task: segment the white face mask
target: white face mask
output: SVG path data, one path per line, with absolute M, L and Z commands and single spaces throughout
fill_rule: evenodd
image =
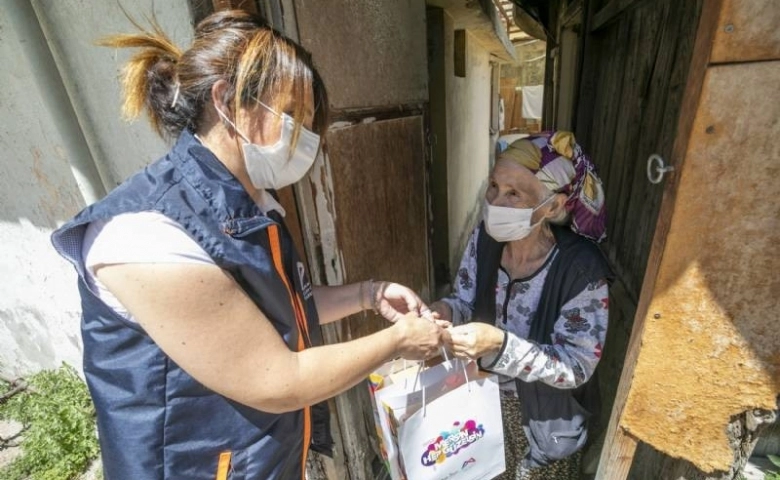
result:
M 498 242 L 508 242 L 522 239 L 528 236 L 534 227 L 540 224 L 541 220 L 535 224 L 531 224 L 532 214 L 556 196 L 552 195 L 533 208 L 516 208 L 496 206 L 490 205 L 486 200 L 484 212 L 484 222 L 487 233 Z
M 272 145 L 265 146 L 252 143 L 218 107 L 216 109 L 221 118 L 231 125 L 236 132 L 245 142 L 242 146 L 246 168 L 252 184 L 259 189 L 272 189 L 277 190 L 299 181 L 308 172 L 315 160 L 319 146 L 320 136 L 301 126 L 295 150 L 290 155 L 290 148 L 295 126 L 293 118 L 286 114 L 277 112 L 260 102 L 261 105 L 282 119 L 282 128 L 281 135 L 278 141 Z

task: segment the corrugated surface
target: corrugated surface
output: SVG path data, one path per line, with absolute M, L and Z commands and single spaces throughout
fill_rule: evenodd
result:
M 88 144 L 108 190 L 114 187 L 133 173 L 166 152 L 169 146 L 154 133 L 145 117 L 132 125 L 121 118 L 121 88 L 118 78 L 125 61 L 132 55 L 132 50 L 115 50 L 94 45 L 95 41 L 110 34 L 135 32 L 135 28 L 125 16 L 118 2 L 97 2 L 89 0 L 54 2 L 36 0 L 34 3 L 64 82 Z M 148 20 L 154 18 L 171 38 L 183 49 L 188 47 L 193 35 L 188 0 L 161 1 L 145 0 L 140 2 L 121 3 L 131 16 L 142 25 L 148 26 Z
M 703 471 L 728 470 L 734 458 L 724 428 L 731 416 L 753 408 L 776 409 L 775 399 L 780 391 L 780 331 L 775 320 L 780 289 L 780 257 L 776 256 L 780 237 L 780 165 L 776 161 L 780 156 L 780 104 L 766 100 L 779 97 L 780 62 L 762 62 L 713 67 L 708 71 L 677 194 L 674 213 L 645 327 L 643 343 L 622 424 L 630 433 L 670 456 L 687 459 Z
M 3 247 L 0 268 L 0 377 L 12 378 L 59 365 L 62 361 L 81 368 L 80 307 L 74 269 L 56 254 L 49 241 L 51 231 L 126 176 L 164 151 L 164 143 L 155 137 L 145 122 L 130 126 L 119 118 L 120 95 L 117 73 L 127 52 L 118 55 L 112 50 L 94 46 L 92 42 L 103 34 L 133 30 L 116 2 L 94 2 L 84 0 L 64 2 L 0 1 L 0 79 L 0 206 L 0 243 Z M 189 36 L 189 9 L 187 1 L 157 2 L 146 0 L 124 6 L 140 19 L 155 12 L 160 23 L 179 37 Z

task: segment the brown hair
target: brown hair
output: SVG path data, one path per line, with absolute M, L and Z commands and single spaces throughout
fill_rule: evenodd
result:
M 322 134 L 327 128 L 328 102 L 325 87 L 311 60 L 310 54 L 296 43 L 269 27 L 258 17 L 241 10 L 217 12 L 207 17 L 196 26 L 193 43 L 188 50 L 182 51 L 167 37 L 156 22 L 152 21 L 152 31 L 146 30 L 131 20 L 141 32 L 133 34 L 119 34 L 100 40 L 97 44 L 117 48 L 137 48 L 142 49 L 130 58 L 123 70 L 124 105 L 123 112 L 128 119 L 136 119 L 145 108 L 154 129 L 161 135 L 175 137 L 186 128 L 197 131 L 205 107 L 211 100 L 211 88 L 218 80 L 225 80 L 229 86 L 222 100 L 236 111 L 239 106 L 247 107 L 261 100 L 268 105 L 279 92 L 291 91 L 296 107 L 292 115 L 297 125 L 292 143 L 296 142 L 305 111 L 305 94 L 310 85 L 313 90 L 315 107 L 313 126 L 315 132 Z

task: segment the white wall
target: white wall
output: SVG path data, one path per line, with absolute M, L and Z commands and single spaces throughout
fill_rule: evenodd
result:
M 81 343 L 79 331 L 80 308 L 73 269 L 53 251 L 48 238 L 53 230 L 143 165 L 165 152 L 166 146 L 152 131 L 144 120 L 130 126 L 120 119 L 120 90 L 117 77 L 123 61 L 130 54 L 94 46 L 94 40 L 109 33 L 133 31 L 116 2 L 86 1 L 61 2 L 16 0 L 0 0 L 0 134 L 0 243 L 3 247 L 0 263 L 0 377 L 13 378 L 58 365 L 64 361 L 81 368 Z M 152 13 L 177 42 L 187 44 L 191 35 L 191 17 L 187 0 L 121 2 L 139 20 Z
M 445 50 L 446 117 L 447 127 L 447 161 L 449 220 L 450 272 L 455 276 L 466 241 L 479 215 L 489 171 L 491 146 L 490 131 L 490 86 L 491 76 L 490 55 L 467 30 L 466 35 L 466 77 L 454 76 L 453 47 L 454 32 L 452 18 L 445 12 L 444 18 Z

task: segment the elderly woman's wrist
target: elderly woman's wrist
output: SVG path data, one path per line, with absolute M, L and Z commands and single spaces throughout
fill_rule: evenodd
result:
M 495 328 L 494 336 L 493 341 L 493 353 L 500 353 L 504 348 L 507 342 L 507 331 L 497 328 Z
M 505 351 L 508 340 L 508 335 L 506 331 L 498 329 L 495 329 L 498 331 L 494 340 L 499 343 L 498 344 L 497 348 L 487 353 L 478 359 L 478 364 L 481 369 L 488 370 L 494 368 Z

